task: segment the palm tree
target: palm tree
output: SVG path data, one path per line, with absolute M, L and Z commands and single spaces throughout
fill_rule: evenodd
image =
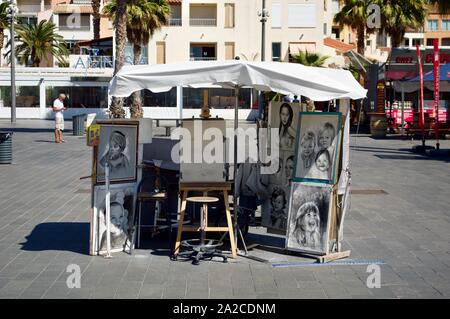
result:
M 93 15 L 93 27 L 94 39 L 96 39 L 96 40 L 100 38 L 100 0 L 92 0 L 91 5 L 92 3 Z
M 3 49 L 4 45 L 4 30 L 8 28 L 9 28 L 10 20 L 7 14 L 8 12 L 9 3 L 7 2 L 2 2 L 0 5 L 0 50 Z M 1 63 L 1 58 L 0 61 Z
M 449 14 L 450 12 L 450 1 L 446 0 L 429 0 L 429 3 L 433 5 L 438 5 L 439 13 L 444 15 L 445 14 Z
M 376 3 L 380 6 L 381 12 L 381 22 L 383 30 L 391 37 L 391 41 L 392 47 L 398 47 L 403 39 L 407 28 L 417 29 L 423 26 L 427 13 L 427 0 L 377 0 L 373 2 Z
M 373 31 L 367 28 L 367 23 L 368 19 L 367 8 L 369 4 L 374 2 L 371 0 L 345 0 L 344 5 L 338 13 L 334 16 L 334 22 L 337 23 L 341 28 L 345 25 L 350 27 L 356 30 L 357 34 L 357 52 L 364 55 L 365 43 L 365 35 L 366 31 Z
M 168 24 L 170 13 L 170 7 L 167 0 L 126 0 L 127 22 L 127 38 L 129 42 L 133 44 L 133 62 L 135 65 L 139 64 L 143 44 L 148 43 L 151 36 L 164 25 Z M 130 108 L 131 117 L 141 118 L 143 116 L 143 112 L 141 98 L 141 91 L 133 93 Z M 117 0 L 113 0 L 105 6 L 102 12 L 114 20 L 117 9 Z
M 30 24 L 25 24 L 16 26 L 16 35 L 21 43 L 17 45 L 15 54 L 20 64 L 28 65 L 30 60 L 32 67 L 38 67 L 43 60 L 50 62 L 50 56 L 56 57 L 59 63 L 64 63 L 69 53 L 67 45 L 62 36 L 56 33 L 56 25 L 53 23 L 46 20 L 41 20 L 38 25 Z
M 114 69 L 114 75 L 121 69 L 124 63 L 125 57 L 125 50 L 127 27 L 126 0 L 117 0 L 117 10 L 114 17 L 113 21 L 115 28 L 116 47 Z M 125 112 L 123 108 L 123 98 L 112 97 L 111 102 L 110 109 L 110 113 L 112 117 L 117 118 L 125 118 Z
M 293 56 L 294 62 L 308 66 L 321 67 L 329 57 L 325 55 L 321 55 L 317 53 L 311 53 L 307 51 L 299 51 L 299 53 L 298 54 Z

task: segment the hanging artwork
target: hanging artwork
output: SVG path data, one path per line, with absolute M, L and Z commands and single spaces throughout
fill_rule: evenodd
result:
M 292 250 L 310 253 L 325 254 L 328 252 L 328 240 L 330 225 L 330 203 L 331 187 L 327 186 L 317 186 L 313 184 L 306 184 L 294 182 L 292 185 L 291 197 L 289 207 L 288 228 L 286 240 L 286 248 Z
M 115 184 L 110 186 L 110 230 L 111 252 L 123 251 L 126 247 L 126 245 L 130 245 L 131 240 L 130 236 L 134 209 L 134 192 L 135 184 Z M 94 202 L 93 213 L 91 223 L 91 239 L 90 250 L 92 255 L 102 254 L 106 253 L 107 241 L 106 242 L 107 235 L 106 231 L 107 227 L 106 221 L 105 190 L 105 185 L 94 187 Z
M 133 123 L 126 123 L 124 120 L 123 124 L 105 124 L 101 123 L 100 136 L 100 140 L 97 151 L 96 169 L 97 183 L 105 182 L 105 177 L 104 175 L 106 162 L 109 162 L 110 174 L 110 182 L 127 181 L 136 181 L 136 175 L 137 148 L 138 136 L 138 125 Z
M 303 109 L 300 103 L 278 102 L 272 101 L 269 106 L 269 128 L 274 129 L 274 128 L 278 129 L 279 141 L 278 145 L 280 150 L 293 152 L 295 147 L 295 143 L 299 118 L 299 113 L 303 111 Z
M 341 131 L 341 113 L 301 112 L 299 120 L 298 135 L 295 155 L 296 159 L 294 181 L 299 182 L 305 181 L 332 184 L 336 183 L 337 173 L 337 169 L 341 139 L 340 137 Z
M 262 225 L 270 229 L 281 231 L 282 233 L 286 232 L 289 199 L 290 195 L 291 183 L 294 177 L 295 165 L 295 158 L 294 153 L 299 115 L 302 110 L 300 103 L 277 102 L 271 102 L 269 108 L 269 128 L 278 130 L 278 157 L 275 164 L 278 168 L 274 174 L 268 175 L 266 179 L 268 195 L 263 201 L 262 206 Z M 272 133 L 269 138 L 273 138 Z

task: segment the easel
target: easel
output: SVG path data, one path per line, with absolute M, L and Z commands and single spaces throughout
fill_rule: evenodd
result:
M 205 197 L 208 192 L 217 191 L 222 192 L 223 196 L 227 221 L 227 227 L 215 227 L 205 226 L 205 232 L 228 232 L 230 238 L 231 252 L 232 258 L 236 258 L 237 254 L 236 242 L 235 242 L 233 226 L 228 199 L 229 192 L 231 189 L 231 182 L 214 182 L 209 183 L 191 182 L 181 182 L 179 185 L 179 189 L 182 196 L 180 212 L 180 217 L 178 223 L 177 235 L 174 252 L 174 257 L 179 254 L 181 239 L 183 231 L 198 232 L 200 227 L 191 225 L 184 226 L 184 219 L 187 201 L 188 193 L 194 191 L 201 191 Z M 206 225 L 207 225 L 207 215 L 206 218 Z

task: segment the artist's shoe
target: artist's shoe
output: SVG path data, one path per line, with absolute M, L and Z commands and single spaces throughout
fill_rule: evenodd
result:
M 59 141 L 62 143 L 63 143 L 67 142 L 64 140 Z

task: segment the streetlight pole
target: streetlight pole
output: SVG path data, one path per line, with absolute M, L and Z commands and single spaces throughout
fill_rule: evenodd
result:
M 261 18 L 260 22 L 262 23 L 261 44 L 261 61 L 265 61 L 265 24 L 269 15 L 268 11 L 266 8 L 266 0 L 262 0 L 262 8 L 261 12 L 258 12 L 258 16 L 262 17 Z
M 11 63 L 11 123 L 16 123 L 16 97 L 15 74 L 15 33 L 14 29 L 15 13 L 16 7 L 15 0 L 11 0 L 9 8 L 11 27 L 10 26 L 11 49 L 11 57 L 10 55 Z

